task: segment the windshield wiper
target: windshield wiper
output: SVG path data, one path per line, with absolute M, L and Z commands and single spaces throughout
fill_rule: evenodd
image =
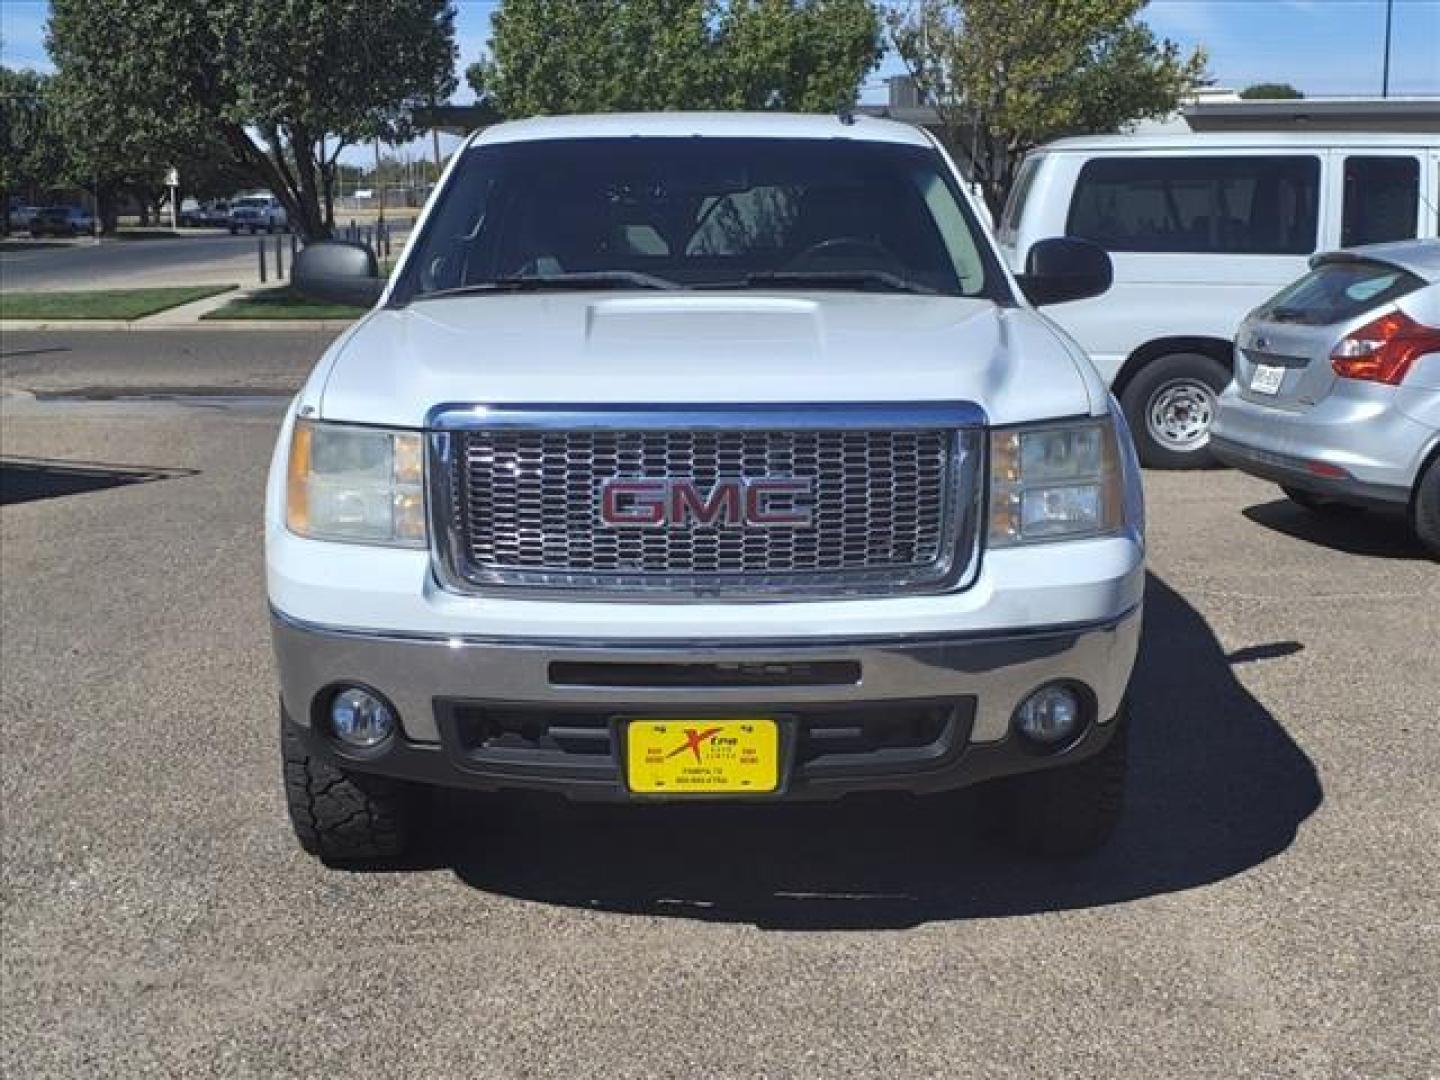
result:
M 857 288 L 878 287 L 889 290 L 928 295 L 935 295 L 938 291 L 923 284 L 884 270 L 786 271 L 757 271 L 746 275 L 739 283 L 706 284 L 712 288 L 738 288 L 771 285 L 785 287 Z
M 422 293 L 413 298 L 417 300 L 488 293 L 552 290 L 579 290 L 612 287 L 627 287 L 666 290 L 680 288 L 678 284 L 670 280 L 641 272 L 616 270 L 610 271 L 576 272 L 549 274 L 530 274 L 510 276 Z

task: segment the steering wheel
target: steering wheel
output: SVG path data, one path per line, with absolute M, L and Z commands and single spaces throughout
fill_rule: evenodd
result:
M 786 267 L 790 268 L 816 258 L 861 259 L 878 257 L 888 265 L 896 265 L 898 261 L 890 251 L 878 242 L 855 236 L 846 236 L 822 240 L 807 247 L 787 262 Z

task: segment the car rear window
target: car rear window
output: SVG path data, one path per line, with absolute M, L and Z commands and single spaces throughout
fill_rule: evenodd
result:
M 1211 157 L 1187 155 L 1143 157 L 1128 156 L 1093 159 L 1084 165 L 1077 181 L 1067 225 L 1067 234 L 1093 241 L 1110 251 L 1141 252 L 1255 254 L 1310 254 L 1316 247 L 1320 177 L 1319 159 L 1312 155 Z
M 1372 310 L 1382 307 L 1423 286 L 1424 282 L 1418 277 L 1396 266 L 1366 260 L 1352 259 L 1321 264 L 1257 309 L 1255 317 L 1269 321 L 1321 326 L 1346 322 Z

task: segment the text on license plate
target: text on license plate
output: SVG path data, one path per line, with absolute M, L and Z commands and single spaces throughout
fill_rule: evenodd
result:
M 1251 392 L 1274 395 L 1279 391 L 1287 369 L 1282 366 L 1261 364 L 1255 368 L 1250 385 Z
M 638 719 L 629 721 L 626 728 L 626 763 L 630 791 L 649 794 L 768 793 L 778 788 L 779 736 L 777 721 L 769 718 L 697 719 Z

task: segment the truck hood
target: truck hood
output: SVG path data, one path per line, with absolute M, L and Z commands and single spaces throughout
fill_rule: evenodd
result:
M 442 404 L 641 404 L 971 401 L 982 407 L 994 425 L 1103 411 L 1103 390 L 1073 345 L 1033 310 L 999 307 L 989 300 L 865 293 L 746 292 L 636 294 L 592 293 L 482 295 L 414 302 L 404 309 L 377 309 L 334 347 L 328 371 L 323 364 L 308 395 L 324 418 L 419 428 L 432 408 Z

